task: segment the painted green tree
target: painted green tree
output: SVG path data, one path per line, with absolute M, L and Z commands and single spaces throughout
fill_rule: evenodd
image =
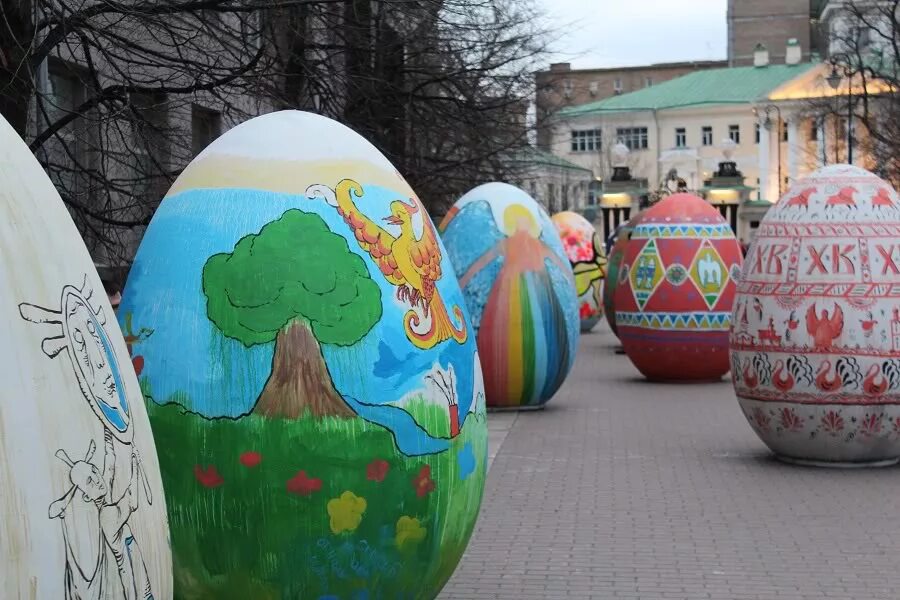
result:
M 262 228 L 259 233 L 247 235 L 237 242 L 232 252 L 211 256 L 205 264 L 202 277 L 208 317 L 224 335 L 250 346 L 275 342 L 272 370 L 253 411 L 266 416 L 296 418 L 308 412 L 316 416 L 356 416 L 335 389 L 321 352 L 320 344 L 354 345 L 380 320 L 382 309 L 380 288 L 371 278 L 364 259 L 350 251 L 347 240 L 329 230 L 321 216 L 292 209 Z

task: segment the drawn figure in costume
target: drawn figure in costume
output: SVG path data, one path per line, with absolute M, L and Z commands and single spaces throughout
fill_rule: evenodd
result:
M 153 596 L 150 582 L 140 549 L 128 523 L 131 516 L 139 507 L 139 487 L 143 487 L 147 503 L 152 505 L 152 496 L 136 450 L 132 446 L 133 433 L 130 410 L 111 343 L 104 329 L 106 318 L 102 308 L 94 308 L 90 302 L 93 294 L 85 279 L 81 287 L 63 286 L 58 310 L 27 303 L 18 304 L 22 318 L 43 328 L 46 333 L 40 348 L 52 360 L 66 349 L 84 400 L 103 426 L 103 458 L 95 460 L 96 442 L 91 438 L 83 460 L 72 460 L 62 448 L 55 455 L 67 465 L 70 487 L 64 495 L 49 504 L 49 518 L 61 521 L 66 552 L 65 583 L 65 600 L 92 600 L 121 597 L 127 600 L 151 600 Z M 125 446 L 130 454 L 130 470 L 124 490 L 116 490 L 117 476 L 116 445 Z
M 72 461 L 64 450 L 58 450 L 56 456 L 70 468 L 69 476 L 72 486 L 63 496 L 50 504 L 48 517 L 61 519 L 66 550 L 66 600 L 112 598 L 124 598 L 128 600 L 153 600 L 152 590 L 143 558 L 128 523 L 130 517 L 139 507 L 138 479 L 141 478 L 148 503 L 153 503 L 149 488 L 140 468 L 137 454 L 133 449 L 131 456 L 131 473 L 128 485 L 118 500 L 112 501 L 115 473 L 115 443 L 112 435 L 107 429 L 104 433 L 104 454 L 101 465 L 93 462 L 96 445 L 92 439 L 83 460 Z M 70 527 L 68 517 L 74 514 L 77 520 L 81 514 L 71 504 L 80 492 L 83 502 L 93 504 L 91 529 L 98 534 L 96 557 L 91 557 L 93 564 L 86 565 L 79 561 L 77 545 L 72 539 L 76 534 Z M 106 582 L 106 575 L 113 563 L 118 570 L 121 592 L 114 589 L 113 582 Z

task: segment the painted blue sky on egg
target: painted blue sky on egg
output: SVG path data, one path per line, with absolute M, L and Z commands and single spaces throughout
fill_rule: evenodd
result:
M 155 332 L 134 349 L 146 360 L 142 376 L 148 376 L 155 402 L 164 403 L 176 398 L 189 410 L 211 417 L 235 417 L 251 412 L 271 370 L 274 342 L 248 348 L 238 341 L 224 336 L 207 318 L 206 298 L 202 291 L 202 269 L 210 255 L 231 252 L 241 237 L 256 232 L 291 208 L 320 215 L 332 231 L 347 239 L 350 251 L 362 257 L 381 292 L 383 316 L 358 344 L 348 347 L 322 344 L 322 351 L 337 389 L 360 415 L 397 433 L 411 428 L 402 422 L 407 416 L 384 406 L 426 386 L 424 377 L 436 362 L 446 369 L 451 364 L 456 377 L 460 419 L 468 413 L 473 402 L 475 337 L 446 249 L 442 248 L 442 277 L 436 286 L 449 310 L 455 304 L 463 309 L 470 333 L 464 345 L 448 340 L 428 350 L 419 350 L 408 340 L 402 326 L 407 307 L 395 299 L 397 288 L 386 280 L 369 255 L 359 247 L 337 210 L 322 199 L 275 192 L 241 189 L 193 189 L 165 199 L 148 228 L 130 274 L 119 315 L 132 314 L 133 328 L 150 327 Z M 365 195 L 357 201 L 376 222 L 390 214 L 389 203 L 399 197 L 394 191 L 364 184 Z M 411 454 L 440 451 L 446 443 L 445 439 L 417 439 L 401 450 Z M 400 228 L 384 224 L 384 228 L 396 235 Z

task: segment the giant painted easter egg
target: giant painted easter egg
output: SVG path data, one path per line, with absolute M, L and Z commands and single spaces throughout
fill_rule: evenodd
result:
M 616 228 L 610 238 L 614 239 L 608 257 L 607 271 L 602 296 L 602 304 L 606 319 L 613 333 L 618 335 L 615 319 L 615 290 L 618 285 L 620 269 L 624 258 L 625 249 L 633 229 L 640 221 L 642 213 L 638 213 L 632 219 Z
M 777 455 L 788 460 L 827 463 L 873 463 L 896 462 L 900 456 L 900 200 L 890 185 L 865 170 L 847 165 L 828 166 L 795 183 L 764 218 L 749 251 L 734 308 L 734 327 L 731 338 L 732 377 L 741 407 L 754 430 Z
M 505 183 L 488 183 L 474 188 L 457 201 L 440 225 L 445 244 L 460 281 L 472 319 L 484 373 L 487 404 L 492 407 L 537 408 L 543 406 L 561 386 L 575 360 L 579 330 L 577 301 L 572 272 L 561 241 L 551 220 L 542 207 L 524 191 Z
M 719 379 L 729 371 L 728 335 L 733 300 L 742 260 L 742 252 L 730 227 L 717 210 L 701 198 L 688 194 L 673 194 L 642 213 L 641 222 L 634 227 L 625 249 L 615 299 L 617 330 L 625 352 L 641 373 L 650 380 L 704 380 Z
M 153 437 L 123 336 L 88 251 L 52 183 L 14 129 L 0 116 L 0 315 L 0 443 L 2 447 L 0 505 L 4 520 L 0 530 L 0 597 L 7 599 L 43 598 L 109 600 L 124 598 L 153 598 L 165 600 L 172 598 L 172 567 L 164 493 Z
M 573 271 L 579 306 L 580 327 L 582 332 L 589 332 L 602 317 L 602 291 L 607 261 L 604 245 L 595 228 L 582 216 L 572 211 L 564 211 L 552 215 L 551 219 L 556 227 Z
M 146 232 L 129 278 L 120 312 L 142 336 L 137 348 L 145 360 L 141 379 L 156 436 L 166 441 L 159 454 L 169 502 L 177 595 L 182 598 L 433 598 L 452 574 L 474 525 L 483 490 L 487 444 L 483 386 L 473 327 L 447 254 L 419 198 L 383 155 L 355 132 L 322 116 L 287 110 L 255 118 L 228 131 L 196 157 L 171 188 Z

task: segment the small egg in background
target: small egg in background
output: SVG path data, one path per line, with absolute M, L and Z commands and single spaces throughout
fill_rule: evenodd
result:
M 135 350 L 144 360 L 141 382 L 154 431 L 161 441 L 160 458 L 169 503 L 177 595 L 182 598 L 278 598 L 435 597 L 454 571 L 474 526 L 484 486 L 487 436 L 484 395 L 474 330 L 447 254 L 420 200 L 390 162 L 365 139 L 337 122 L 307 112 L 285 111 L 254 118 L 226 132 L 200 153 L 175 182 L 149 225 L 132 269 L 118 314 L 145 335 Z
M 523 190 L 508 184 L 495 182 L 481 185 L 467 192 L 451 207 L 440 226 L 440 231 L 463 290 L 476 333 L 484 375 L 488 406 L 495 408 L 540 408 L 556 393 L 572 367 L 576 356 L 579 331 L 578 305 L 572 271 L 558 234 L 547 212 Z
M 594 226 L 581 215 L 571 211 L 563 211 L 550 216 L 556 227 L 573 270 L 578 298 L 578 308 L 581 321 L 580 326 L 582 332 L 590 332 L 603 316 L 602 293 L 607 262 L 604 244 Z
M 742 252 L 731 228 L 718 211 L 701 197 L 683 193 L 670 195 L 641 213 L 641 220 L 634 228 L 626 245 L 615 295 L 615 315 L 618 335 L 629 358 L 640 372 L 651 381 L 703 381 L 719 379 L 729 371 L 728 342 L 732 305 L 742 262 Z

